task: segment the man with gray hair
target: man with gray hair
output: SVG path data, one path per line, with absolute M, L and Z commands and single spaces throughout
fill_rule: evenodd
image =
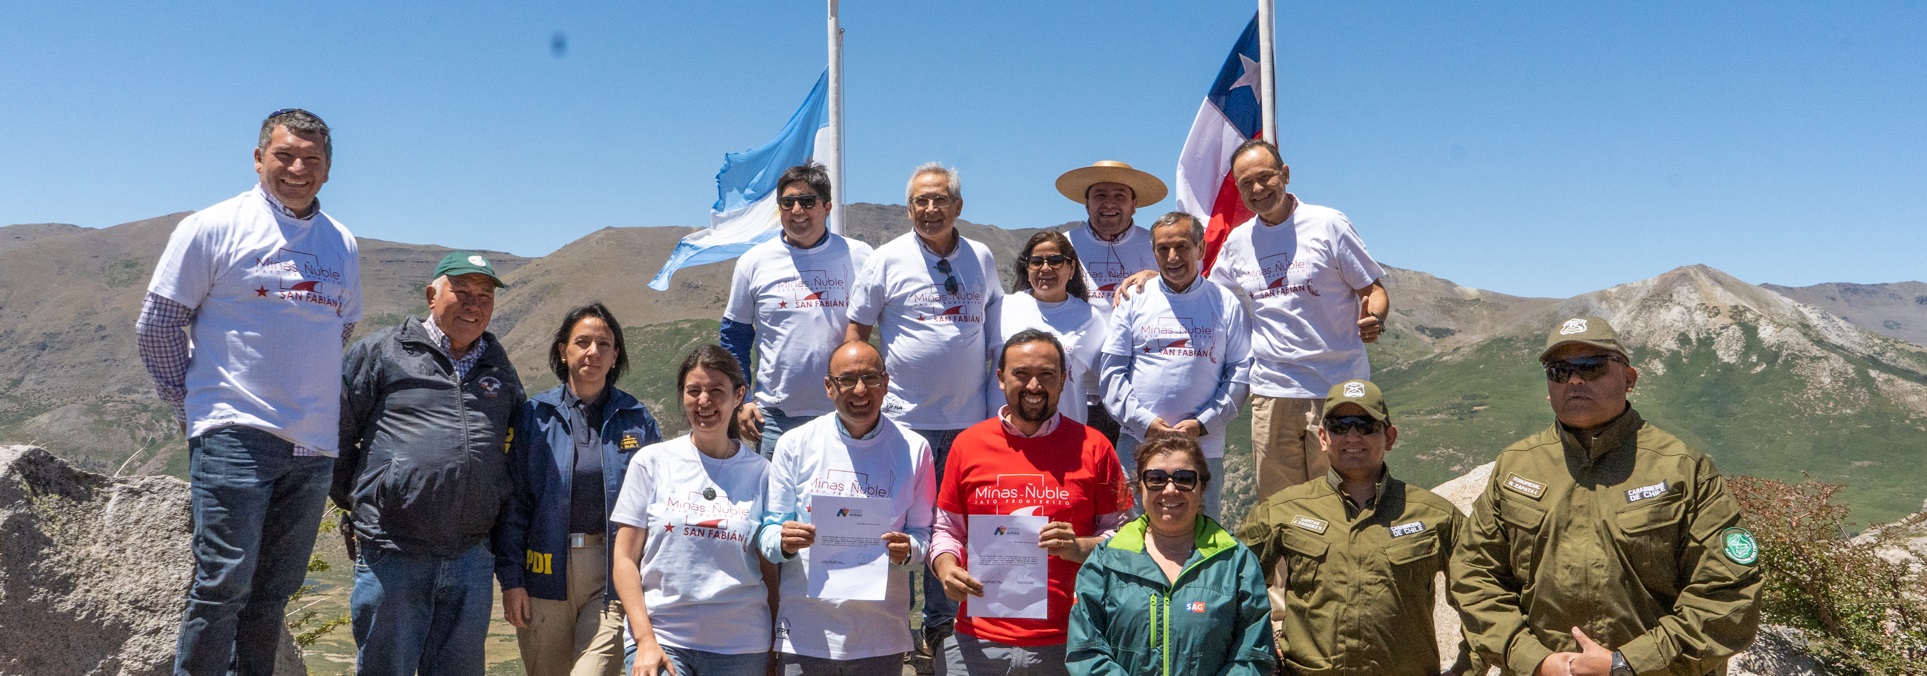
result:
M 991 251 L 982 244 L 963 237 L 954 226 L 964 204 L 956 171 L 933 162 L 915 169 L 907 186 L 908 214 L 913 230 L 877 248 L 868 260 L 851 293 L 846 340 L 866 341 L 880 325 L 886 371 L 891 374 L 884 413 L 926 438 L 931 448 L 939 484 L 951 442 L 961 430 L 989 418 L 983 393 L 989 380 L 986 366 L 999 345 L 993 344 L 1003 288 Z M 937 581 L 925 575 L 924 639 L 934 647 L 948 631 L 956 610 Z
M 338 446 L 340 351 L 362 314 L 357 245 L 349 230 L 320 210 L 317 193 L 329 176 L 333 145 L 328 125 L 307 110 L 283 109 L 270 114 L 261 125 L 253 162 L 260 182 L 242 194 L 187 217 L 176 227 L 156 267 L 136 327 L 139 351 L 162 399 L 170 404 L 188 443 L 195 572 L 178 633 L 175 674 L 272 674 L 288 599 L 303 583 Z
M 1123 430 L 1117 450 L 1126 476 L 1136 476 L 1134 452 L 1139 444 L 1158 435 L 1182 435 L 1199 443 L 1213 476 L 1224 476 L 1225 430 L 1246 394 L 1251 360 L 1246 313 L 1235 295 L 1199 276 L 1204 228 L 1197 219 L 1183 212 L 1169 212 L 1149 228 L 1160 280 L 1121 302 L 1113 311 L 1112 323 L 1099 360 L 1106 403 Z M 1209 482 L 1204 497 L 1204 514 L 1218 519 L 1222 482 Z
M 440 261 L 425 292 L 428 314 L 373 333 L 354 345 L 341 368 L 343 394 L 339 433 L 343 450 L 329 495 L 347 514 L 358 549 L 350 605 L 358 674 L 478 674 L 485 669 L 484 643 L 491 615 L 494 563 L 490 540 L 510 495 L 507 448 L 511 422 L 526 397 L 501 342 L 488 332 L 496 290 L 504 286 L 487 258 L 475 252 L 452 252 Z

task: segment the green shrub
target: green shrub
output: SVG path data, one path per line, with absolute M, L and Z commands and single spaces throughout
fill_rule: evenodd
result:
M 1737 477 L 1728 481 L 1759 541 L 1766 582 L 1760 601 L 1765 621 L 1804 630 L 1814 655 L 1838 673 L 1867 674 L 1922 674 L 1927 656 L 1927 578 L 1916 567 L 1882 558 L 1878 552 L 1897 547 L 1898 534 L 1927 521 L 1927 513 L 1919 513 L 1860 538 L 1850 538 L 1846 528 L 1847 506 L 1831 501 L 1842 486 L 1808 479 L 1800 484 L 1750 477 Z

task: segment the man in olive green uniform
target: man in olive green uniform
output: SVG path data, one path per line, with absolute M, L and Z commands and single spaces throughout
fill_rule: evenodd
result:
M 1447 500 L 1391 477 L 1383 459 L 1398 437 L 1378 386 L 1360 379 L 1333 385 L 1326 397 L 1318 436 L 1330 466 L 1326 476 L 1278 491 L 1256 507 L 1240 527 L 1239 538 L 1260 555 L 1261 569 L 1272 575 L 1281 569 L 1287 580 L 1271 580 L 1274 620 L 1282 623 L 1277 636 L 1287 673 L 1306 675 L 1436 676 L 1440 670 L 1434 630 L 1435 576 L 1446 569 L 1460 515 Z
M 1626 401 L 1638 378 L 1611 325 L 1598 317 L 1575 317 L 1555 326 L 1541 355 L 1556 424 L 1505 449 L 1498 457 L 1490 484 L 1476 502 L 1453 555 L 1451 592 L 1460 607 L 1467 638 L 1481 655 L 1510 674 L 1567 675 L 1724 674 L 1727 659 L 1753 642 L 1760 615 L 1754 601 L 1762 583 L 1754 538 L 1743 526 L 1739 507 L 1710 458 L 1646 422 Z

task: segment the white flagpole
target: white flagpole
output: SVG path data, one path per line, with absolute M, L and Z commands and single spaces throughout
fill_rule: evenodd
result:
M 1259 46 L 1261 69 L 1261 91 L 1260 100 L 1262 113 L 1263 137 L 1274 145 L 1278 144 L 1275 103 L 1274 0 L 1258 0 Z
M 828 32 L 828 100 L 829 134 L 826 140 L 829 147 L 823 150 L 824 163 L 831 179 L 833 194 L 829 197 L 832 210 L 829 221 L 829 231 L 842 234 L 842 195 L 846 193 L 843 179 L 842 50 L 842 31 L 838 18 L 839 0 L 827 0 L 828 10 L 827 28 Z

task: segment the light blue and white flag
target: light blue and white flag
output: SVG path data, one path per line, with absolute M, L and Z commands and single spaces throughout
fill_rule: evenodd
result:
M 826 71 L 777 137 L 762 146 L 738 153 L 726 153 L 723 167 L 716 176 L 719 196 L 712 208 L 710 227 L 684 237 L 648 287 L 665 292 L 673 273 L 683 268 L 735 258 L 759 243 L 779 235 L 777 181 L 787 169 L 813 159 L 829 164 L 835 160 L 820 156 L 816 149 L 823 148 L 823 156 L 833 152 L 833 144 L 821 140 L 830 132 Z M 828 225 L 831 232 L 840 232 L 840 225 L 834 215 Z

